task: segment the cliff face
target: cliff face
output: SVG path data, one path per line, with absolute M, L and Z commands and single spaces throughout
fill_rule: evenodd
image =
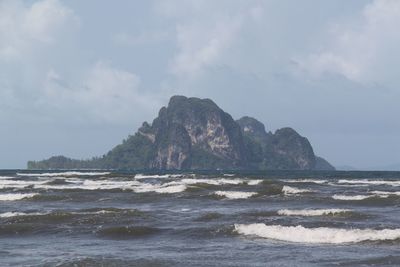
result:
M 208 163 L 203 161 L 201 156 L 210 156 L 219 162 L 220 167 L 227 167 L 234 168 L 245 166 L 245 155 L 243 149 L 244 148 L 240 128 L 234 121 L 231 116 L 223 111 L 212 101 L 208 99 L 188 98 L 181 96 L 175 96 L 171 98 L 168 106 L 160 110 L 159 115 L 145 131 L 141 130 L 138 132 L 142 133 L 153 142 L 156 148 L 156 156 L 149 166 L 158 169 L 206 168 Z
M 291 128 L 284 128 L 277 131 L 273 134 L 265 131 L 265 126 L 254 118 L 244 117 L 235 122 L 231 116 L 222 110 L 212 101 L 208 99 L 190 98 L 182 96 L 175 96 L 170 99 L 168 106 L 161 108 L 157 117 L 151 124 L 144 122 L 135 135 L 129 137 L 102 157 L 84 161 L 74 160 L 63 157 L 55 157 L 43 161 L 27 163 L 29 168 L 47 168 L 103 168 L 126 169 L 219 169 L 313 169 L 316 164 L 316 159 L 311 146 L 307 139 L 301 136 Z
M 243 117 L 236 122 L 241 126 L 241 128 L 246 144 L 248 154 L 254 168 L 261 169 L 284 169 L 307 170 L 315 169 L 316 170 L 334 170 L 334 167 L 330 165 L 327 161 L 315 155 L 312 147 L 307 138 L 301 136 L 293 128 L 283 128 L 278 130 L 273 134 L 270 132 L 266 132 L 265 127 L 262 123 L 255 119 L 250 117 Z

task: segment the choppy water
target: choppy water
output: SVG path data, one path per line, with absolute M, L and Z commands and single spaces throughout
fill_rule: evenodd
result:
M 400 266 L 400 172 L 293 172 L 235 173 L 159 174 L 155 175 L 115 172 L 56 172 L 0 171 L 0 266 Z

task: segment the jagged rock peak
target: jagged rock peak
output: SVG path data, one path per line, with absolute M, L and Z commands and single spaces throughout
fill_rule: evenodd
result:
M 218 162 L 217 166 L 224 167 L 237 168 L 246 164 L 246 160 L 240 128 L 235 122 L 230 115 L 222 110 L 211 99 L 202 99 L 193 97 L 189 98 L 182 96 L 173 96 L 170 100 L 168 106 L 160 109 L 159 116 L 152 122 L 152 131 L 155 135 L 155 141 L 157 145 L 157 156 L 152 165 L 153 168 L 180 169 L 184 167 L 199 168 L 207 168 L 204 158 L 209 157 Z
M 254 118 L 246 116 L 245 116 L 236 121 L 240 126 L 243 135 L 248 137 L 259 143 L 265 143 L 271 135 L 272 134 L 266 132 L 264 124 Z
M 274 134 L 273 137 L 272 145 L 274 152 L 281 156 L 284 156 L 291 160 L 296 164 L 291 168 L 298 169 L 314 169 L 316 162 L 315 155 L 312 147 L 308 139 L 304 137 L 299 134 L 293 129 L 289 127 L 285 127 L 277 130 Z

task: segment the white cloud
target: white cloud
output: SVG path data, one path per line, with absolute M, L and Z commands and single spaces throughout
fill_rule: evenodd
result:
M 43 97 L 37 105 L 52 105 L 52 108 L 56 109 L 69 113 L 72 117 L 79 116 L 84 120 L 93 120 L 97 122 L 102 122 L 117 123 L 131 121 L 134 119 L 141 119 L 142 113 L 151 110 L 154 106 L 158 104 L 156 99 L 149 96 L 140 90 L 140 78 L 133 73 L 120 69 L 114 68 L 103 62 L 98 62 L 88 70 L 81 81 L 76 82 L 75 85 L 68 85 L 57 72 L 53 70 L 49 70 L 46 76 L 43 88 Z
M 185 79 L 199 76 L 207 67 L 229 64 L 229 60 L 225 60 L 231 57 L 229 49 L 233 47 L 238 40 L 248 21 L 258 21 L 262 19 L 263 15 L 263 8 L 259 5 L 257 1 L 237 1 L 233 3 L 230 1 L 219 1 L 215 2 L 205 1 L 184 1 L 169 0 L 159 2 L 156 7 L 159 13 L 169 19 L 175 19 L 175 25 L 177 52 L 170 61 L 169 68 L 170 73 Z
M 214 25 L 195 24 L 197 23 L 180 25 L 177 26 L 177 39 L 179 50 L 179 52 L 173 60 L 171 64 L 171 72 L 177 75 L 195 75 L 205 67 L 217 62 L 224 50 L 228 48 L 231 43 L 240 29 L 241 25 L 240 19 L 230 18 L 217 20 Z
M 61 29 L 65 29 L 66 26 L 71 27 L 77 24 L 78 20 L 73 11 L 65 6 L 58 0 L 44 0 L 36 2 L 29 6 L 25 5 L 25 3 L 19 0 L 4 0 L 0 2 L 0 60 L 22 59 L 28 53 L 34 52 L 35 45 L 46 45 L 54 43 L 60 35 Z
M 337 23 L 332 29 L 331 43 L 324 47 L 320 52 L 314 53 L 305 58 L 299 60 L 300 66 L 315 75 L 320 75 L 326 73 L 333 73 L 340 74 L 353 81 L 364 83 L 376 82 L 382 84 L 389 84 L 393 83 L 397 80 L 399 75 L 398 66 L 400 62 L 400 36 L 398 33 L 398 25 L 400 25 L 400 1 L 394 0 L 375 0 L 364 7 L 361 13 L 351 20 L 345 23 Z

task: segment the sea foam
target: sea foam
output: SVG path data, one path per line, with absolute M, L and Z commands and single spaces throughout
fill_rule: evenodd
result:
M 300 225 L 296 226 L 266 225 L 261 223 L 254 224 L 235 224 L 235 229 L 238 234 L 257 236 L 264 238 L 290 242 L 307 243 L 321 243 L 332 244 L 355 243 L 366 241 L 395 240 L 400 238 L 400 229 L 384 229 L 380 230 L 368 229 L 341 229 L 321 227 L 319 228 L 306 228 Z
M 341 179 L 336 183 L 341 184 L 349 184 L 374 185 L 383 185 L 396 186 L 400 186 L 400 181 L 381 180 L 355 180 L 357 179 L 351 180 L 345 179 Z
M 186 185 L 170 185 L 150 184 L 143 184 L 132 189 L 135 191 L 133 192 L 140 193 L 154 192 L 159 193 L 166 193 L 170 194 L 182 192 L 186 190 Z
M 69 172 L 64 172 L 44 173 L 17 173 L 18 176 L 38 177 L 50 177 L 63 176 L 61 177 L 70 176 L 98 176 L 107 175 L 111 173 L 109 172 L 81 172 L 73 171 L 67 171 Z
M 229 199 L 246 199 L 253 196 L 257 195 L 257 192 L 250 192 L 232 191 L 216 191 L 215 194 L 219 196 L 225 197 Z
M 19 200 L 27 198 L 30 198 L 39 194 L 35 193 L 9 193 L 7 194 L 0 194 L 0 201 L 12 201 Z
M 352 211 L 348 209 L 310 209 L 296 210 L 282 209 L 284 210 L 280 210 L 277 212 L 279 215 L 292 216 L 319 216 L 330 215 L 341 214 Z
M 310 193 L 314 192 L 313 191 L 308 189 L 301 189 L 294 187 L 288 186 L 284 185 L 286 186 L 283 186 L 282 191 L 283 193 L 288 195 L 293 194 Z
M 357 201 L 364 200 L 369 198 L 378 197 L 382 198 L 386 198 L 390 195 L 379 195 L 375 194 L 367 195 L 355 195 L 351 196 L 347 195 L 338 195 L 336 194 L 332 196 L 333 199 L 338 200 L 342 200 Z
M 311 183 L 320 184 L 324 184 L 328 182 L 328 180 L 314 179 L 301 179 L 291 180 L 285 179 L 287 180 L 282 180 L 283 182 L 294 183 Z
M 2 218 L 6 218 L 22 216 L 33 216 L 42 215 L 46 215 L 49 213 L 42 213 L 36 212 L 32 213 L 18 212 L 7 212 L 3 213 L 0 213 L 0 217 Z
M 181 174 L 173 174 L 157 175 L 147 175 L 141 174 L 137 174 L 133 177 L 136 179 L 146 179 L 151 178 L 155 179 L 172 178 L 179 178 L 185 176 Z

